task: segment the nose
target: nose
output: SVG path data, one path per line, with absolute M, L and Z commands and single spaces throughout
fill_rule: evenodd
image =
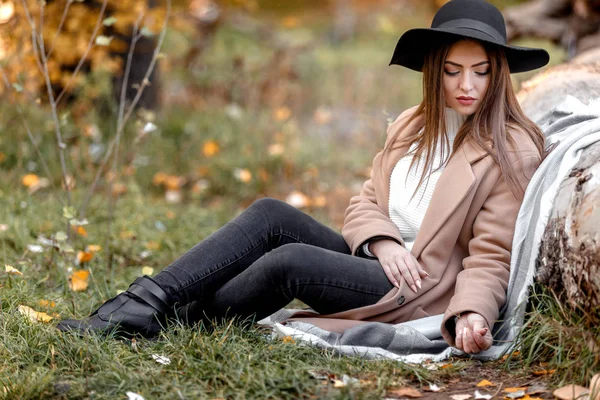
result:
M 461 73 L 461 78 L 459 83 L 459 87 L 463 92 L 468 93 L 473 89 L 472 80 L 471 75 L 468 73 L 463 73 L 462 75 Z

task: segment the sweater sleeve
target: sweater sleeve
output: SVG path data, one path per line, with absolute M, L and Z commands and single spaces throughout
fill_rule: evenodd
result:
M 473 237 L 469 243 L 469 255 L 463 261 L 463 270 L 458 274 L 454 294 L 445 313 L 441 329 L 444 339 L 449 343 L 454 345 L 455 334 L 454 317 L 467 312 L 475 312 L 483 316 L 491 330 L 499 315 L 499 310 L 504 304 L 506 300 L 506 292 L 509 276 L 512 242 L 517 216 L 523 199 L 514 196 L 507 183 L 501 175 L 476 217 L 473 227 Z M 540 163 L 540 157 L 536 155 L 528 155 L 513 163 L 519 185 L 525 188 Z

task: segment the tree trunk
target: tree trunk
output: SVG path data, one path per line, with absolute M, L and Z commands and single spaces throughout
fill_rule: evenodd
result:
M 516 39 L 522 36 L 530 36 L 548 39 L 563 46 L 567 51 L 569 58 L 595 47 L 600 47 L 600 1 L 596 0 L 532 0 L 532 1 L 504 9 L 504 15 L 506 22 L 508 40 Z
M 568 306 L 587 315 L 587 320 L 591 323 L 600 323 L 600 143 L 596 143 L 583 151 L 579 160 L 567 177 L 561 182 L 549 220 L 544 232 L 537 261 L 538 267 L 537 280 L 550 289 Z M 587 105 L 591 99 L 600 97 L 600 52 L 596 51 L 580 56 L 578 60 L 591 62 L 580 64 L 564 64 L 548 69 L 524 83 L 518 97 L 524 112 L 535 122 L 545 113 L 560 104 L 566 94 L 572 95 Z

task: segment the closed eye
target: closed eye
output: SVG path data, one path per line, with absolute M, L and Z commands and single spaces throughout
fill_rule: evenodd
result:
M 450 71 L 444 70 L 445 73 L 450 76 L 454 76 L 458 75 L 460 71 Z
M 487 71 L 483 72 L 476 72 L 474 73 L 480 76 L 484 76 L 489 74 L 490 70 L 488 69 Z

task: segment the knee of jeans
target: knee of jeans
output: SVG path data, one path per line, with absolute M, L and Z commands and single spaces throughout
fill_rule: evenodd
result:
M 280 200 L 272 198 L 266 197 L 268 198 L 263 198 L 259 199 L 252 203 L 251 207 L 248 207 L 248 211 L 266 212 L 270 215 L 276 215 L 279 210 L 287 209 L 291 206 L 284 202 Z
M 263 271 L 270 280 L 281 282 L 296 278 L 301 275 L 308 267 L 309 258 L 308 256 L 312 246 L 299 243 L 290 243 L 277 248 L 266 254 L 264 257 L 265 262 Z

